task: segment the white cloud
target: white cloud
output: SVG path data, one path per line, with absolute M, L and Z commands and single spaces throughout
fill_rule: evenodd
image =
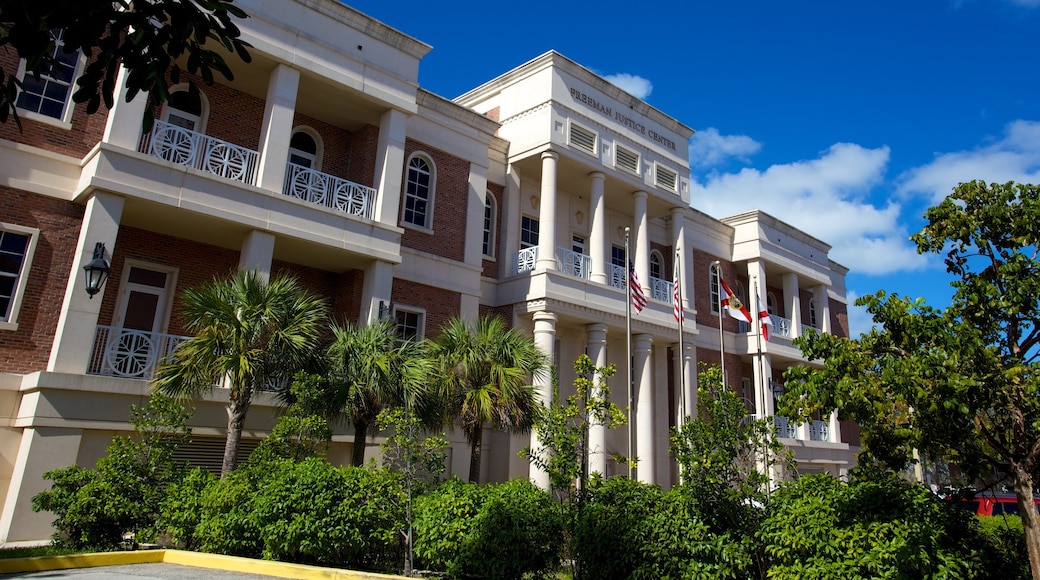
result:
M 973 180 L 992 182 L 1016 181 L 1026 183 L 1040 183 L 1040 122 L 1018 120 L 1006 125 L 1003 137 L 989 144 L 972 150 L 938 154 L 931 163 L 909 170 L 900 176 L 898 192 L 905 195 L 918 194 L 925 196 L 932 204 L 939 202 L 960 183 Z M 1040 5 L 1040 0 L 1035 0 L 1034 5 Z
M 620 73 L 611 75 L 605 75 L 604 78 L 623 90 L 640 99 L 646 99 L 651 93 L 653 89 L 653 85 L 649 80 L 636 75 L 625 73 Z
M 900 221 L 901 206 L 891 201 L 883 207 L 874 206 L 867 198 L 872 188 L 882 183 L 889 158 L 889 148 L 867 149 L 855 144 L 840 143 L 832 146 L 816 159 L 772 166 L 763 171 L 747 168 L 737 173 L 708 175 L 703 183 L 693 183 L 692 206 L 716 217 L 722 217 L 756 209 L 764 211 L 832 245 L 831 258 L 859 273 L 876 275 L 925 268 L 926 261 L 909 242 L 907 229 Z
M 1010 0 L 1011 3 L 1020 6 L 1030 8 L 1040 7 L 1040 0 Z
M 692 166 L 704 168 L 715 167 L 732 158 L 747 162 L 749 157 L 761 150 L 761 144 L 750 137 L 745 135 L 721 135 L 716 128 L 712 127 L 696 132 L 689 142 L 689 158 Z
M 849 338 L 859 338 L 860 334 L 868 333 L 875 325 L 871 315 L 867 310 L 865 306 L 855 306 L 854 301 L 859 298 L 859 294 L 854 291 L 850 290 L 846 294 L 848 302 L 847 310 L 849 325 Z

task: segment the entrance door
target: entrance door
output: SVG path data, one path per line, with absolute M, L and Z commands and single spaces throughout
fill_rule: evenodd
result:
M 120 309 L 105 354 L 107 370 L 115 376 L 134 378 L 150 378 L 159 356 L 165 356 L 172 347 L 168 346 L 169 340 L 159 333 L 163 330 L 168 294 L 172 273 L 140 266 L 128 264 L 128 272 L 121 292 Z

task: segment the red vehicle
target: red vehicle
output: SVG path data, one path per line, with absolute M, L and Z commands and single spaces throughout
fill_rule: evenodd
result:
M 1005 514 L 1014 515 L 1019 515 L 1019 508 L 1017 497 L 1011 493 L 981 492 L 974 496 L 964 497 L 958 501 L 958 506 L 972 511 L 978 515 L 993 516 Z M 1034 497 L 1034 503 L 1040 513 L 1040 497 Z M 957 501 L 952 495 L 949 499 Z

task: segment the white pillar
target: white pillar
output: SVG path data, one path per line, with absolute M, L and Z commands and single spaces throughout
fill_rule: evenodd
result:
M 90 359 L 95 331 L 101 306 L 108 287 L 119 283 L 110 279 L 96 300 L 89 298 L 85 290 L 85 273 L 82 267 L 91 261 L 96 243 L 101 242 L 105 245 L 105 259 L 111 262 L 119 229 L 119 225 L 125 198 L 107 193 L 96 192 L 87 201 L 76 249 L 77 258 L 72 264 L 47 367 L 47 371 L 80 374 L 86 372 Z
M 670 217 L 671 233 L 675 244 L 673 260 L 677 260 L 680 271 L 682 296 L 682 308 L 685 310 L 690 308 L 690 295 L 694 287 L 692 281 L 692 255 L 688 255 L 688 251 L 685 239 L 685 216 L 683 208 L 672 208 Z M 673 264 L 673 268 L 677 265 Z
M 300 74 L 299 71 L 283 64 L 278 64 L 269 77 L 265 108 L 260 137 L 260 154 L 257 172 L 257 186 L 269 191 L 282 192 L 288 161 L 288 155 L 294 119 Z
M 503 249 L 499 253 L 499 278 L 507 278 L 517 271 L 517 258 L 519 247 L 521 218 L 522 214 L 520 196 L 520 178 L 514 167 L 510 165 L 507 169 L 506 174 L 505 192 L 503 197 L 501 223 L 502 230 L 499 239 Z
M 747 272 L 749 283 L 747 308 L 752 315 L 753 325 L 750 332 L 755 336 L 755 352 L 751 353 L 754 361 L 753 378 L 753 386 L 755 401 L 756 413 L 759 417 L 772 415 L 774 406 L 770 383 L 771 371 L 771 365 L 767 355 L 763 353 L 767 348 L 761 336 L 761 323 L 758 312 L 766 306 L 759 303 L 759 298 L 764 298 L 766 290 L 766 280 L 765 263 L 760 260 L 748 260 L 747 265 Z
M 607 225 L 604 192 L 604 185 L 605 175 L 601 172 L 593 172 L 589 174 L 590 180 L 590 254 L 592 263 L 590 277 L 591 282 L 601 284 L 608 284 L 610 280 L 610 252 L 607 234 Z
M 33 512 L 31 505 L 32 497 L 51 487 L 51 483 L 42 477 L 46 472 L 76 464 L 82 435 L 82 429 L 39 427 L 26 427 L 21 434 L 21 439 L 0 518 L 0 543 L 49 539 L 53 532 L 52 523 L 54 516 L 49 512 Z
M 755 383 L 762 386 L 755 388 L 755 395 L 756 413 L 759 418 L 775 415 L 775 405 L 774 396 L 770 379 L 772 376 L 772 369 L 771 356 L 766 354 L 761 357 L 760 364 L 757 364 L 755 370 Z
M 556 313 L 544 312 L 534 312 L 534 341 L 536 346 L 547 358 L 550 362 L 554 360 Z M 550 373 L 546 372 L 534 378 L 534 384 L 539 402 L 546 406 L 552 401 L 552 382 Z M 548 473 L 538 468 L 532 463 L 530 467 L 530 478 L 534 484 L 544 489 L 549 489 L 549 482 Z M 533 453 L 541 453 L 542 444 L 536 428 L 531 435 L 531 448 Z
M 261 274 L 265 279 L 269 279 L 272 265 L 275 240 L 275 236 L 267 232 L 252 230 L 246 236 L 241 247 L 239 265 L 239 270 L 254 270 Z
M 465 239 L 469 242 L 464 244 L 464 263 L 481 269 L 483 257 L 482 239 L 486 199 L 488 195 L 487 186 L 487 178 L 488 168 L 470 162 L 470 168 L 468 181 L 469 191 L 467 198 L 467 206 Z
M 589 473 L 599 473 L 606 476 L 607 458 L 607 430 L 605 425 L 601 422 L 590 420 L 589 425 L 588 453 L 589 459 Z M 587 353 L 597 369 L 607 366 L 607 350 L 606 346 L 607 332 L 607 325 L 603 323 L 594 323 L 586 326 L 586 339 Z
M 799 284 L 797 274 L 789 272 L 782 275 L 782 279 L 784 298 L 786 306 L 786 313 L 791 323 L 791 332 L 792 338 L 801 336 L 801 315 L 799 289 Z
M 121 66 L 116 81 L 118 92 L 114 97 L 113 105 L 108 114 L 102 140 L 107 143 L 130 150 L 137 150 L 140 140 L 144 115 L 146 108 L 146 93 L 138 93 L 131 102 L 126 102 L 127 89 L 125 84 L 127 71 Z
M 824 285 L 819 285 L 814 288 L 814 296 L 816 315 L 817 321 L 819 325 L 819 330 L 824 333 L 832 333 L 830 314 L 828 290 L 828 286 Z
M 837 411 L 832 411 L 832 412 L 827 419 L 828 423 L 828 436 L 827 441 L 834 443 L 841 443 L 840 426 Z
M 362 288 L 360 324 L 368 324 L 378 319 L 381 305 L 386 309 L 390 309 L 393 281 L 393 265 L 387 262 L 377 260 L 370 263 L 365 270 Z
M 653 427 L 654 407 L 654 401 L 651 354 L 652 350 L 652 334 L 640 334 L 633 337 L 634 381 L 638 390 L 636 400 L 636 437 L 637 477 L 640 482 L 655 483 L 654 446 L 654 431 Z
M 673 373 L 675 377 L 675 389 L 677 393 L 681 392 L 682 398 L 680 402 L 685 402 L 685 409 L 677 409 L 678 420 L 677 425 L 681 425 L 686 418 L 697 419 L 697 412 L 698 398 L 696 368 L 696 349 L 692 337 L 685 337 L 682 346 L 684 351 L 680 353 L 680 345 L 677 341 L 671 345 L 674 354 L 673 367 Z
M 541 183 L 539 207 L 539 240 L 536 270 L 543 270 L 555 271 L 557 266 L 555 257 L 556 235 L 557 191 L 557 168 L 558 154 L 552 151 L 546 151 L 541 154 L 542 165 L 541 170 Z
M 626 258 L 632 261 L 640 283 L 647 297 L 651 296 L 649 264 L 649 254 L 647 204 L 648 193 L 644 191 L 633 192 L 633 207 L 635 243 L 630 249 L 633 255 Z
M 374 214 L 375 220 L 381 223 L 393 226 L 397 226 L 404 167 L 404 154 L 406 135 L 406 115 L 400 111 L 392 109 L 385 112 L 381 118 L 377 145 L 375 185 L 378 199 Z

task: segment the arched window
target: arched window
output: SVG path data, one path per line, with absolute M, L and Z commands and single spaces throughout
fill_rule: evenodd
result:
M 663 260 L 661 254 L 656 250 L 652 250 L 649 257 L 650 261 L 650 278 L 665 279 L 663 268 Z
M 486 198 L 483 225 L 482 252 L 485 257 L 490 258 L 494 257 L 495 228 L 497 211 L 496 201 L 494 196 L 491 191 L 486 191 Z
M 204 93 L 183 83 L 171 89 L 170 97 L 164 108 L 161 119 L 170 124 L 199 133 L 204 133 L 209 110 L 208 101 Z
M 423 228 L 430 229 L 432 224 L 433 202 L 435 175 L 435 169 L 431 161 L 424 157 L 416 155 L 408 160 L 402 222 Z
M 775 295 L 771 292 L 767 294 L 766 303 L 767 301 L 767 312 L 771 315 L 777 314 L 776 301 Z
M 809 325 L 814 328 L 818 328 L 815 301 L 814 299 L 810 299 L 808 303 Z
M 308 128 L 299 128 L 294 130 L 290 140 L 289 155 L 289 162 L 295 165 L 311 169 L 320 170 L 321 152 L 319 144 L 320 140 L 314 132 Z
M 711 300 L 710 311 L 714 314 L 720 313 L 721 299 L 720 294 L 719 273 L 718 269 L 709 265 L 710 295 Z

